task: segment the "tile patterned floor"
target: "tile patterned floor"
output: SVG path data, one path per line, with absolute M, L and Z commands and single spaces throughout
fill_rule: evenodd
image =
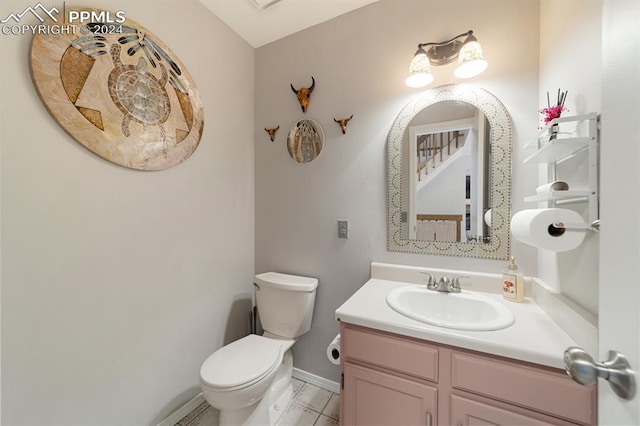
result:
M 311 384 L 293 378 L 293 401 L 277 426 L 320 426 L 339 425 L 339 395 Z M 210 406 L 205 402 L 199 406 L 180 421 L 175 426 L 219 426 L 219 411 Z

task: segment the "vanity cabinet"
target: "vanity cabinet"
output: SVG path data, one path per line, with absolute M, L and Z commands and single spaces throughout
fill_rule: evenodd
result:
M 561 370 L 416 339 L 354 325 L 341 323 L 342 376 L 341 421 L 343 425 L 456 425 L 494 424 L 499 425 L 590 425 L 596 423 L 596 389 L 580 386 L 574 382 Z

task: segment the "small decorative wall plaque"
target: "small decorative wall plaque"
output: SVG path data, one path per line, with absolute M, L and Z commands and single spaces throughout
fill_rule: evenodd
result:
M 125 167 L 141 170 L 161 170 L 180 164 L 195 151 L 201 139 L 204 122 L 203 106 L 193 79 L 175 54 L 156 36 L 126 16 L 120 23 L 106 25 L 96 22 L 81 24 L 75 32 L 39 33 L 33 37 L 30 55 L 31 76 L 38 93 L 49 112 L 61 127 L 78 142 L 102 158 Z M 73 12 L 94 12 L 96 17 L 106 12 L 96 9 L 76 8 Z
M 292 126 L 287 138 L 287 150 L 291 158 L 298 163 L 308 163 L 316 159 L 320 154 L 323 148 L 325 139 L 324 132 L 320 123 L 315 120 L 309 119 L 301 119 Z

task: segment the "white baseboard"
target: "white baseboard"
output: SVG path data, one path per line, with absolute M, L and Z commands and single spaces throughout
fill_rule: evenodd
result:
M 201 404 L 205 402 L 205 399 L 202 393 L 199 393 L 198 395 L 179 408 L 169 416 L 162 421 L 156 426 L 174 426 L 181 420 L 195 409 Z
M 335 382 L 294 367 L 293 370 L 293 377 L 303 381 L 309 383 L 338 394 L 340 393 L 340 384 L 337 382 Z

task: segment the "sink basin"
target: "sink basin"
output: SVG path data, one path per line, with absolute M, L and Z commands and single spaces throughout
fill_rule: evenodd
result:
M 509 327 L 514 323 L 515 319 L 511 311 L 500 302 L 480 294 L 463 290 L 461 293 L 446 293 L 428 290 L 423 286 L 404 286 L 388 292 L 386 300 L 388 305 L 395 311 L 409 318 L 432 325 L 448 328 L 462 330 L 484 331 L 497 330 Z

